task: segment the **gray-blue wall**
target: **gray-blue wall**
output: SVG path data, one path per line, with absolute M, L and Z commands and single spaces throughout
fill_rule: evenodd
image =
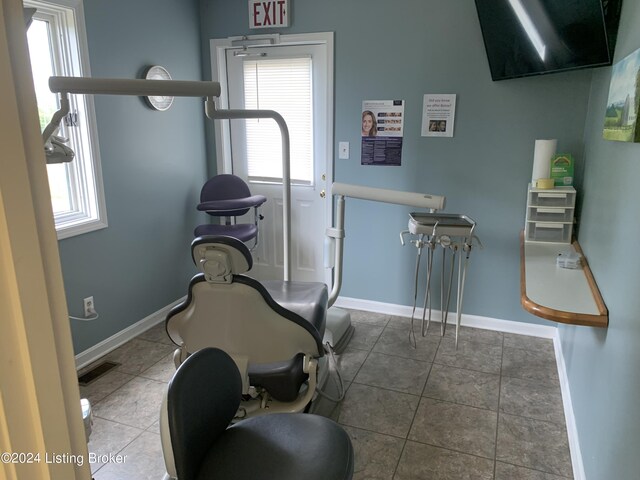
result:
M 611 67 L 594 73 L 585 132 L 585 164 L 583 188 L 583 203 L 580 224 L 579 239 L 609 311 L 610 321 L 608 329 L 562 326 L 560 332 L 587 479 L 637 479 L 640 475 L 639 441 L 640 437 L 640 378 L 638 371 L 640 364 L 640 259 L 635 251 L 636 242 L 640 237 L 640 210 L 638 198 L 638 183 L 640 179 L 640 145 L 602 140 L 602 131 L 611 75 Z M 640 0 L 624 0 L 615 63 L 640 48 Z
M 465 293 L 464 313 L 535 323 L 547 322 L 524 312 L 520 305 L 519 278 L 519 233 L 524 224 L 526 190 L 531 174 L 535 138 L 558 138 L 560 150 L 575 154 L 579 177 L 582 169 L 582 140 L 592 72 L 584 71 L 492 83 L 474 2 L 470 1 L 410 0 L 326 1 L 298 0 L 291 2 L 292 26 L 279 33 L 335 31 L 335 121 L 336 159 L 338 140 L 351 142 L 351 159 L 335 161 L 335 181 L 444 195 L 448 198 L 446 212 L 467 214 L 479 223 L 478 233 L 486 248 L 473 252 Z M 398 232 L 407 228 L 408 208 L 348 199 L 346 220 L 345 275 L 342 296 L 408 305 L 412 303 L 415 248 L 399 244 Z M 360 166 L 360 117 L 363 100 L 402 99 L 407 103 L 402 167 Z M 204 48 L 209 39 L 266 31 L 249 32 L 247 4 L 233 0 L 201 0 L 201 26 Z M 420 136 L 423 95 L 427 93 L 457 93 L 457 107 L 454 138 L 428 138 Z M 207 50 L 203 52 L 204 75 L 210 75 Z
M 93 295 L 100 318 L 92 322 L 71 321 L 75 352 L 80 352 L 115 334 L 184 295 L 192 272 L 189 245 L 197 219 L 194 206 L 206 176 L 204 117 L 201 99 L 177 98 L 167 112 L 151 111 L 139 97 L 95 96 L 95 102 L 109 228 L 63 240 L 59 244 L 68 305 L 71 315 L 82 316 L 83 297 Z M 165 66 L 175 80 L 201 80 L 201 54 L 196 1 L 166 0 L 107 1 L 85 0 L 84 4 L 92 75 L 96 77 L 140 78 L 145 66 L 157 64 Z

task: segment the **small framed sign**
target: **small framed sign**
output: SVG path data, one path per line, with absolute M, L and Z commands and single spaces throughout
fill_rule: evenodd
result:
M 453 137 L 455 114 L 456 94 L 425 94 L 423 100 L 423 109 L 422 132 L 422 137 Z
M 289 0 L 249 0 L 249 28 L 254 29 L 284 27 L 289 27 Z

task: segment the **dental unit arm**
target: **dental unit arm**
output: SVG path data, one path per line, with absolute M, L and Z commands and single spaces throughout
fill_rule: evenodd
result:
M 456 306 L 456 335 L 455 340 L 457 348 L 465 281 L 468 261 L 474 240 L 483 247 L 475 233 L 476 223 L 466 215 L 436 213 L 445 208 L 445 197 L 418 193 L 398 191 L 338 183 L 333 183 L 331 193 L 337 197 L 335 227 L 327 229 L 328 251 L 334 250 L 333 275 L 333 286 L 329 296 L 329 306 L 333 305 L 338 297 L 342 282 L 343 247 L 345 234 L 344 225 L 345 197 L 416 207 L 429 210 L 429 212 L 414 212 L 410 214 L 409 229 L 400 233 L 401 244 L 405 244 L 404 236 L 407 234 L 418 235 L 418 239 L 410 242 L 416 246 L 418 252 L 416 261 L 414 302 L 412 310 L 410 340 L 413 335 L 412 346 L 416 346 L 413 330 L 413 322 L 416 311 L 419 267 L 422 249 L 428 247 L 427 288 L 423 310 L 423 323 L 422 334 L 425 335 L 425 314 L 428 305 L 429 321 L 431 317 L 430 280 L 433 261 L 433 253 L 437 244 L 443 247 L 443 270 L 440 282 L 444 285 L 444 252 L 449 248 L 452 252 L 452 257 L 446 298 L 441 288 L 441 335 L 444 335 L 451 295 L 451 286 L 454 276 L 455 255 L 459 249 L 465 261 L 459 261 Z M 452 237 L 462 242 L 453 241 Z
M 333 285 L 329 297 L 329 306 L 333 305 L 337 299 L 341 288 L 342 281 L 343 248 L 345 234 L 344 225 L 345 197 L 395 204 L 427 209 L 433 212 L 444 209 L 446 198 L 442 196 L 369 187 L 340 183 L 333 183 L 331 193 L 337 197 L 335 227 L 327 229 L 327 236 L 335 249 L 334 260 Z

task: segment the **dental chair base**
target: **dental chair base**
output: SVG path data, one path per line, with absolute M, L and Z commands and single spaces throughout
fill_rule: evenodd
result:
M 329 343 L 334 353 L 339 354 L 345 350 L 354 333 L 355 329 L 351 322 L 350 313 L 343 309 L 332 306 L 327 310 L 325 336 L 324 335 L 323 344 Z

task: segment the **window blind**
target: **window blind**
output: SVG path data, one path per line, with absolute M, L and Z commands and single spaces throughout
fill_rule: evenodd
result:
M 312 87 L 312 61 L 310 57 L 289 58 L 247 59 L 243 63 L 245 108 L 274 110 L 281 114 L 287 123 L 290 135 L 291 180 L 296 183 L 309 185 L 313 184 L 313 110 Z M 273 120 L 265 119 L 246 119 L 247 166 L 249 180 L 260 181 L 282 181 L 282 148 L 279 128 Z

